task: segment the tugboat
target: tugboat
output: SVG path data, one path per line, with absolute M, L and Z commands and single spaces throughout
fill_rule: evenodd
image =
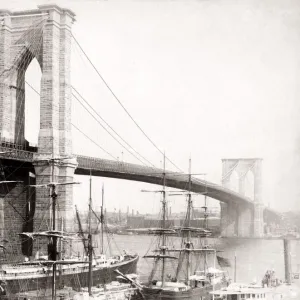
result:
M 257 285 L 233 283 L 228 286 L 228 287 L 218 290 L 210 292 L 214 300 L 237 300 L 254 299 L 267 300 L 276 299 L 274 298 L 270 298 L 269 295 L 272 291 L 268 288 L 264 288 L 258 285 Z
M 214 291 L 210 293 L 213 297 L 214 300 L 238 300 L 251 299 L 274 300 L 285 300 L 300 299 L 300 291 L 298 287 L 292 284 L 291 278 L 290 265 L 290 241 L 284 237 L 284 245 L 285 277 L 285 281 L 279 280 L 276 276 L 274 270 L 267 270 L 262 280 L 261 285 L 249 284 L 231 283 L 227 288 L 223 288 L 219 290 Z

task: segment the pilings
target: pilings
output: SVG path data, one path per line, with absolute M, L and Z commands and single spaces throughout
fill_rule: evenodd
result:
M 285 280 L 287 284 L 291 284 L 291 258 L 290 251 L 291 253 L 290 244 L 290 240 L 288 239 L 284 239 L 284 254 L 285 272 Z

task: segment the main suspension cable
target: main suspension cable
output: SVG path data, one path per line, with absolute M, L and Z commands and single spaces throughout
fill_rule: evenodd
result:
M 88 106 L 107 126 L 122 140 L 125 144 L 129 147 L 138 155 L 148 163 L 152 166 L 155 167 L 153 164 L 138 152 L 127 142 L 111 127 L 104 119 L 87 101 L 78 91 L 73 85 L 72 87 L 73 89 L 80 97 Z M 75 98 L 77 99 L 75 95 L 72 93 Z M 103 128 L 110 134 L 104 127 Z M 123 145 L 122 146 L 127 150 Z
M 101 123 L 85 106 L 79 98 L 73 93 L 72 94 L 73 96 L 81 105 L 95 120 L 114 140 L 130 154 L 134 157 L 144 165 L 146 165 L 142 160 L 133 153 L 126 147 L 114 136 L 104 127 Z M 151 165 L 153 166 L 152 163 Z
M 134 123 L 142 133 L 155 148 L 163 155 L 164 155 L 164 152 L 159 149 L 158 147 L 152 140 L 139 125 L 134 119 L 129 112 L 125 107 L 120 100 L 113 91 L 100 73 L 89 57 L 83 49 L 73 34 L 72 35 L 72 36 L 74 40 L 86 58 L 89 62 L 100 78 L 105 85 L 119 104 L 123 109 L 129 117 Z M 165 158 L 177 169 L 182 172 L 184 172 L 167 157 Z

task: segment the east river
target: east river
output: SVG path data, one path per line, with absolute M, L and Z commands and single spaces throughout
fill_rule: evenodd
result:
M 234 257 L 236 254 L 236 273 L 237 281 L 242 282 L 251 282 L 255 279 L 259 284 L 266 270 L 274 270 L 279 279 L 284 279 L 284 253 L 282 240 L 268 240 L 246 239 L 230 239 L 208 239 L 209 245 L 214 245 L 217 250 L 222 250 L 216 254 L 229 260 L 232 267 L 224 268 L 232 279 L 234 278 Z M 149 235 L 114 235 L 113 240 L 110 242 L 112 250 L 118 248 L 121 252 L 124 250 L 129 253 L 138 253 L 140 257 L 138 265 L 138 272 L 144 279 L 150 272 L 153 265 L 153 260 L 142 258 L 146 253 L 153 254 L 150 249 L 155 248 L 155 241 L 156 237 Z M 291 257 L 292 273 L 300 273 L 300 241 L 291 241 Z M 180 238 L 172 237 L 169 241 L 176 249 L 180 244 Z M 199 240 L 194 239 L 194 247 L 199 246 Z M 296 285 L 300 285 L 300 279 L 295 281 Z M 170 267 L 169 271 L 170 273 L 175 270 Z

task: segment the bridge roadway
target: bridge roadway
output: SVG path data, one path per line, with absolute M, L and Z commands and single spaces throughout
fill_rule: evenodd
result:
M 78 155 L 77 158 L 78 166 L 74 174 L 83 175 L 89 175 L 91 170 L 93 176 L 97 176 L 122 179 L 149 183 L 158 185 L 162 185 L 163 181 L 163 170 L 161 169 L 123 162 L 83 156 Z M 192 184 L 191 191 L 195 193 L 204 194 L 219 201 L 227 203 L 231 202 L 242 203 L 250 206 L 254 205 L 251 199 L 242 196 L 230 190 L 216 184 L 196 178 L 192 178 Z M 166 186 L 182 190 L 188 190 L 189 175 L 183 173 L 166 171 Z
M 129 163 L 85 156 L 76 155 L 78 166 L 74 174 L 81 175 L 89 175 L 91 170 L 93 176 L 97 176 L 129 180 L 161 185 L 162 185 L 163 171 L 164 170 L 155 168 Z M 233 191 L 216 184 L 195 178 L 192 178 L 192 192 L 204 194 L 205 192 L 208 197 L 210 197 L 225 203 L 233 202 L 251 207 L 253 206 L 253 201 L 249 198 L 241 195 Z M 31 164 L 33 160 L 33 152 L 8 147 L 4 146 L 0 146 L 0 159 L 18 161 L 21 163 L 27 163 Z M 166 171 L 166 186 L 173 188 L 184 190 L 187 190 L 188 186 L 188 175 L 182 173 Z M 267 207 L 264 208 L 264 213 L 274 217 L 280 217 L 279 213 Z

